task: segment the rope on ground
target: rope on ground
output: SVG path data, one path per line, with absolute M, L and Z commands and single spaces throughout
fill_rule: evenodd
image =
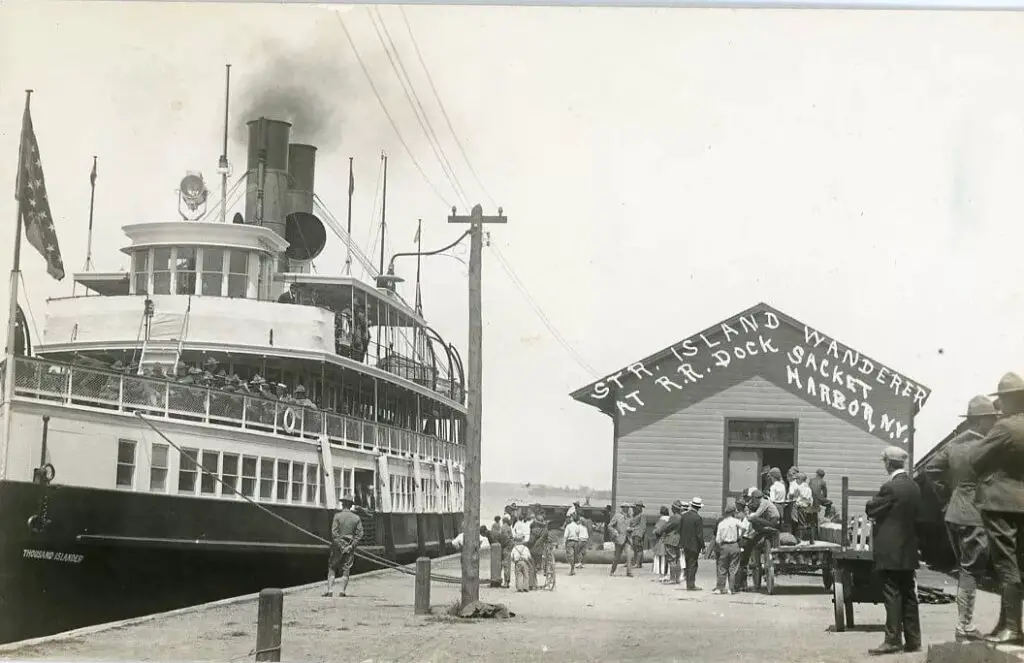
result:
M 260 650 L 254 648 L 247 653 L 230 659 L 228 659 L 228 663 L 232 663 L 261 654 L 274 652 L 279 650 L 281 646 L 277 646 Z
M 160 430 L 140 411 L 135 411 L 136 416 L 148 425 L 167 443 L 179 452 L 181 457 L 189 459 L 196 467 L 200 471 L 239 496 L 246 502 L 301 533 L 323 544 L 330 546 L 330 541 L 308 530 L 254 501 L 249 497 L 236 491 L 234 487 L 227 484 L 216 474 L 208 470 Z M 415 575 L 415 571 L 408 568 L 404 565 L 367 551 L 363 551 L 356 548 L 354 555 L 383 567 L 410 575 Z M 455 584 L 461 584 L 462 578 L 432 573 L 430 577 L 432 581 Z

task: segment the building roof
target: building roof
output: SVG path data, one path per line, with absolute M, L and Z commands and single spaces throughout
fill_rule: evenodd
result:
M 838 340 L 776 309 L 765 303 L 761 302 L 727 319 L 710 326 L 700 332 L 649 355 L 603 377 L 579 388 L 570 394 L 572 398 L 582 403 L 595 406 L 609 414 L 607 403 L 596 399 L 592 395 L 595 389 L 614 377 L 627 374 L 631 367 L 641 363 L 645 365 L 655 365 L 658 361 L 671 357 L 679 358 L 679 351 L 688 344 L 702 340 L 706 343 L 714 335 L 728 334 L 730 330 L 734 332 L 741 327 L 741 318 L 749 319 L 767 314 L 775 317 L 779 322 L 804 331 L 805 336 L 809 341 L 816 339 L 815 345 L 820 344 L 822 339 L 840 345 Z M 922 393 L 915 397 L 916 411 L 921 409 L 932 391 L 919 382 L 848 346 L 840 346 L 855 352 L 860 359 L 865 359 L 880 370 L 884 368 L 891 374 L 900 377 L 904 383 L 912 383 L 921 389 Z
M 945 437 L 917 461 L 914 466 L 914 474 L 915 476 L 922 471 L 927 464 L 953 439 L 967 429 L 969 421 L 965 418 Z

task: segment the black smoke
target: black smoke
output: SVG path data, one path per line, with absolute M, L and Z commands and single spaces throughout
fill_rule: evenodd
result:
M 337 47 L 328 49 L 319 44 L 312 43 L 300 51 L 288 51 L 278 44 L 262 44 L 255 59 L 246 65 L 248 72 L 241 72 L 245 77 L 237 95 L 232 91 L 233 103 L 238 110 L 234 112 L 234 139 L 243 144 L 247 141 L 247 123 L 262 116 L 292 123 L 291 141 L 314 144 L 321 148 L 336 146 L 341 143 L 344 127 L 344 91 L 349 88 L 357 69 L 350 62 L 339 57 Z

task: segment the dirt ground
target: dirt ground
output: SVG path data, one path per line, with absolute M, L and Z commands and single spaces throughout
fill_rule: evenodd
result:
M 321 598 L 322 586 L 285 595 L 282 661 L 424 662 L 460 661 L 700 661 L 704 663 L 851 663 L 864 661 L 866 650 L 881 642 L 882 606 L 856 605 L 856 630 L 834 634 L 832 605 L 818 578 L 780 577 L 776 595 L 748 594 L 717 596 L 710 593 L 714 586 L 713 563 L 701 561 L 698 578 L 703 591 L 689 592 L 655 583 L 649 567 L 632 578 L 609 576 L 609 566 L 589 565 L 572 578 L 561 564 L 556 590 L 525 593 L 487 588 L 481 589 L 481 600 L 505 603 L 516 615 L 513 619 L 468 622 L 447 616 L 446 609 L 458 600 L 459 586 L 434 582 L 432 589 L 433 616 L 416 617 L 413 613 L 413 577 L 393 572 L 351 581 L 348 598 Z M 239 604 L 222 606 L 2 653 L 2 658 L 50 660 L 231 661 L 252 660 L 257 614 L 255 600 Z M 925 644 L 952 640 L 956 607 L 952 604 L 920 606 Z M 986 593 L 978 597 L 978 623 L 987 631 L 998 615 L 997 598 Z M 953 591 L 953 580 L 923 571 L 918 583 Z M 458 559 L 435 562 L 435 572 L 458 575 Z M 924 653 L 889 656 L 884 660 L 907 663 L 924 661 Z

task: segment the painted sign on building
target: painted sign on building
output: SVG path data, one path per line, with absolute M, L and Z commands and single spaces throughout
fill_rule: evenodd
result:
M 764 305 L 678 343 L 647 360 L 637 362 L 593 384 L 589 396 L 593 401 L 613 400 L 615 413 L 627 417 L 644 409 L 651 390 L 684 394 L 724 372 L 734 375 L 760 375 L 822 408 L 830 410 L 879 438 L 906 446 L 910 432 L 909 402 L 922 408 L 930 394 L 928 389 L 889 367 L 869 358 L 811 327 L 785 317 Z

